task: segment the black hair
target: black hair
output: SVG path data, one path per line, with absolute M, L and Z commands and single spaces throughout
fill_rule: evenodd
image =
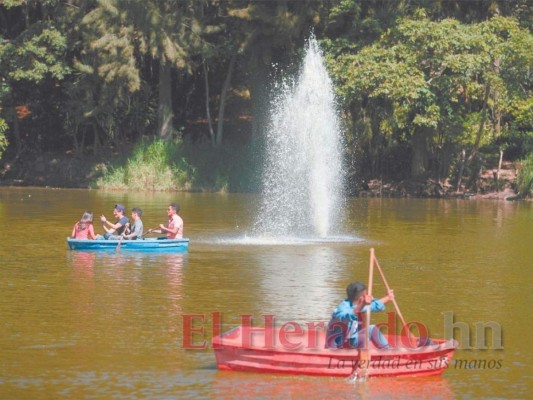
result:
M 366 285 L 360 282 L 351 282 L 346 289 L 347 296 L 350 301 L 353 301 L 360 297 L 363 292 L 367 289 Z
M 142 216 L 142 212 L 143 213 L 141 208 L 134 207 L 133 209 L 132 207 L 132 212 L 134 212 L 140 217 Z
M 180 207 L 179 205 L 175 203 L 171 203 L 169 206 L 173 208 L 176 212 L 179 212 L 180 211 Z

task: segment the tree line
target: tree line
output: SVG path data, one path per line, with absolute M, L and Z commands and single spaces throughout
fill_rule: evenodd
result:
M 533 151 L 533 112 L 532 87 L 533 45 L 531 9 L 528 0 L 429 0 L 288 0 L 266 1 L 238 0 L 41 0 L 3 0 L 0 5 L 0 157 L 10 159 L 26 158 L 43 151 L 72 151 L 74 155 L 93 154 L 110 147 L 120 149 L 126 143 L 139 143 L 151 138 L 165 142 L 188 141 L 196 148 L 195 157 L 209 166 L 211 157 L 238 153 L 259 143 L 268 121 L 269 100 L 276 69 L 289 72 L 300 57 L 304 42 L 313 31 L 321 46 L 337 92 L 339 108 L 344 124 L 346 164 L 351 175 L 361 178 L 386 177 L 396 179 L 431 178 L 441 182 L 450 177 L 455 184 L 474 187 L 482 167 L 503 159 L 512 161 L 526 159 Z M 258 163 L 250 156 L 248 164 Z M 253 169 L 258 165 L 238 166 Z

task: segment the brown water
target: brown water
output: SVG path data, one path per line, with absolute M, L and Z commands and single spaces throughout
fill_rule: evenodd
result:
M 531 306 L 533 287 L 533 203 L 459 201 L 449 200 L 353 199 L 348 202 L 344 231 L 349 240 L 338 243 L 296 242 L 292 244 L 259 243 L 250 234 L 259 198 L 251 195 L 104 193 L 99 191 L 16 188 L 0 188 L 0 399 L 112 398 L 301 398 L 306 396 L 314 398 L 529 398 L 533 373 Z M 433 337 L 443 338 L 445 314 L 475 330 L 474 323 L 495 321 L 503 333 L 503 349 L 496 349 L 492 335 L 487 335 L 487 349 L 458 350 L 453 360 L 469 360 L 469 364 L 452 364 L 440 378 L 374 379 L 355 385 L 342 379 L 227 372 L 217 371 L 212 350 L 183 350 L 183 314 L 206 315 L 205 324 L 197 318 L 195 328 L 206 329 L 191 336 L 195 346 L 211 338 L 211 313 L 220 311 L 225 329 L 237 325 L 242 314 L 253 314 L 255 323 L 260 326 L 263 314 L 273 314 L 278 321 L 323 321 L 342 298 L 345 286 L 354 279 L 367 280 L 369 247 L 373 247 L 407 320 L 424 322 Z M 89 253 L 69 251 L 64 240 L 85 208 L 110 218 L 113 205 L 118 202 L 143 208 L 145 229 L 156 226 L 166 219 L 166 205 L 173 200 L 181 203 L 186 235 L 192 240 L 188 254 Z M 376 282 L 375 295 L 385 292 L 380 282 Z M 475 348 L 475 334 L 469 344 Z

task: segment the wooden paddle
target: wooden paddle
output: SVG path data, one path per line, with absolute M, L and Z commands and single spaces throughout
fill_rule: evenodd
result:
M 370 367 L 371 360 L 370 347 L 370 333 L 369 331 L 370 327 L 371 305 L 372 304 L 368 304 L 364 318 L 363 325 L 363 329 L 365 333 L 364 344 L 363 348 L 360 349 L 360 365 L 362 366 L 359 374 L 362 379 L 366 379 L 368 375 Z M 372 296 L 373 277 L 374 255 L 374 250 L 372 247 L 370 250 L 369 275 L 369 280 L 368 285 L 367 292 L 370 297 Z
M 124 233 L 120 236 L 119 241 L 116 248 L 115 247 L 115 252 L 119 252 L 120 250 L 121 244 L 124 237 Z
M 396 312 L 400 319 L 402 323 L 402 333 L 405 329 L 406 332 L 407 338 L 411 343 L 411 333 L 409 329 L 408 328 L 406 329 L 407 325 L 403 316 L 400 310 L 395 298 L 391 299 L 395 308 Z M 374 257 L 375 264 L 377 267 L 387 291 L 387 294 L 390 290 L 390 287 L 387 281 L 378 261 L 376 257 Z
M 143 237 L 153 232 L 155 230 L 160 228 L 158 227 L 154 227 L 156 228 L 150 228 L 147 232 L 143 234 L 140 238 L 145 238 Z

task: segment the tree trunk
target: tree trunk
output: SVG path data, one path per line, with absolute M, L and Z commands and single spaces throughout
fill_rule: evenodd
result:
M 93 129 L 94 137 L 93 154 L 97 156 L 98 152 L 100 145 L 98 133 L 97 125 L 94 121 L 93 123 L 91 123 Z
M 458 175 L 457 185 L 456 188 L 456 192 L 459 192 L 460 188 L 461 188 L 462 178 L 466 161 L 466 151 L 463 149 L 461 153 L 461 163 Z
M 268 109 L 269 108 L 267 92 L 267 67 L 263 58 L 260 54 L 254 54 L 252 57 L 252 72 L 251 76 L 250 89 L 252 112 L 252 142 L 257 141 L 263 131 L 266 124 Z
M 167 140 L 171 139 L 173 130 L 172 123 L 173 117 L 171 91 L 171 67 L 166 63 L 161 61 L 159 68 L 159 87 L 158 110 L 158 136 L 163 139 Z
M 428 164 L 428 150 L 427 146 L 428 128 L 415 128 L 414 133 L 412 139 L 412 146 L 411 173 L 411 177 L 414 178 L 422 177 L 426 173 Z
M 488 83 L 486 83 L 485 90 L 484 99 L 481 114 L 481 119 L 479 127 L 473 147 L 467 162 L 471 175 L 467 184 L 468 187 L 473 186 L 471 185 L 478 186 L 476 185 L 479 175 L 480 177 L 480 172 L 478 168 L 473 169 L 474 160 L 476 159 L 484 129 L 487 118 L 487 104 L 490 92 L 490 87 Z
M 485 124 L 487 119 L 487 104 L 490 91 L 490 87 L 488 83 L 487 83 L 485 88 L 485 92 L 483 104 L 481 114 L 481 118 L 480 125 L 478 131 L 476 135 L 476 139 L 471 153 L 469 157 L 470 163 L 475 157 L 479 148 L 481 142 L 481 138 L 483 133 Z
M 22 142 L 20 134 L 20 129 L 17 112 L 14 109 L 13 129 L 15 140 L 16 147 L 17 151 L 17 157 L 19 156 L 22 151 Z
M 231 83 L 232 74 L 234 67 L 238 51 L 234 50 L 230 60 L 226 77 L 222 87 L 219 109 L 217 125 L 216 140 L 216 145 L 219 146 L 222 142 L 223 137 L 224 117 L 225 109 L 227 94 L 229 87 Z
M 499 179 L 502 165 L 503 159 L 504 150 L 500 149 L 500 155 L 499 159 L 498 168 L 495 175 L 496 185 L 497 192 L 499 192 L 500 187 L 499 186 Z
M 206 112 L 208 124 L 210 139 L 212 146 L 215 146 L 216 142 L 215 141 L 215 137 L 210 111 L 210 104 L 209 97 L 210 99 L 209 91 L 208 70 L 207 66 L 207 62 L 204 60 L 202 64 L 204 74 L 205 88 L 205 100 Z

